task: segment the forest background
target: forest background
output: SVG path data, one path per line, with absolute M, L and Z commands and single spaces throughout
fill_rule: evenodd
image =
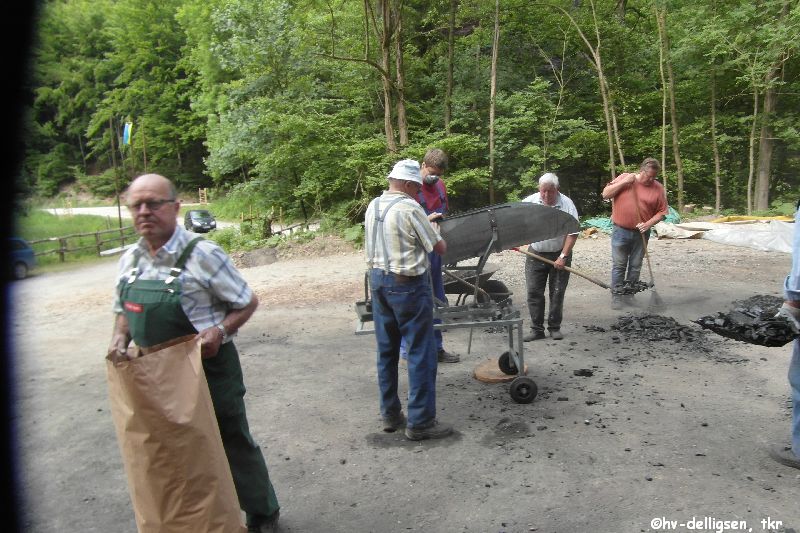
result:
M 534 191 L 539 174 L 555 171 L 583 216 L 608 212 L 599 192 L 612 177 L 651 156 L 662 160 L 670 204 L 681 211 L 686 204 L 710 205 L 716 211 L 756 212 L 793 204 L 798 198 L 800 86 L 800 3 L 796 0 L 575 0 L 563 1 L 493 0 L 51 0 L 40 3 L 31 60 L 24 126 L 25 156 L 18 179 L 21 200 L 56 194 L 73 183 L 99 197 L 113 197 L 133 176 L 152 171 L 171 177 L 184 192 L 212 186 L 218 198 L 300 219 L 323 216 L 347 225 L 360 223 L 367 202 L 385 187 L 385 178 L 394 161 L 407 157 L 420 159 L 428 147 L 442 147 L 451 157 L 446 187 L 456 211 L 522 198 Z

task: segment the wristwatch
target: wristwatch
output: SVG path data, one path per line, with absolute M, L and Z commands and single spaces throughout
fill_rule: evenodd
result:
M 559 259 L 564 259 L 568 256 L 563 253 L 562 252 L 559 256 Z
M 221 323 L 220 323 L 215 326 L 221 331 L 222 335 L 222 339 L 223 343 L 227 339 L 228 335 L 225 326 Z

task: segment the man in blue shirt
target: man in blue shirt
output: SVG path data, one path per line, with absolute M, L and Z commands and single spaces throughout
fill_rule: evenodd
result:
M 800 339 L 795 339 L 793 343 L 793 352 L 788 373 L 788 377 L 792 392 L 792 423 L 791 446 L 776 445 L 770 448 L 770 456 L 778 462 L 787 466 L 800 469 Z M 800 208 L 795 212 L 795 224 L 792 257 L 792 268 L 784 283 L 784 293 L 785 301 L 778 314 L 788 319 L 796 332 L 800 332 L 800 229 Z

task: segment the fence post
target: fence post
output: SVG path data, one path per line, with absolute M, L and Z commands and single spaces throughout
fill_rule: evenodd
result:
M 98 256 L 101 256 L 101 241 L 100 237 L 99 232 L 96 232 L 94 236 L 95 236 L 97 253 Z
M 66 238 L 64 238 L 60 237 L 59 239 L 58 237 L 59 245 L 59 249 L 58 253 L 60 258 L 60 262 L 65 262 L 66 244 Z

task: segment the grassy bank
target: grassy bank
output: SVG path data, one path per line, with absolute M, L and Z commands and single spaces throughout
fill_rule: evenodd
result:
M 25 214 L 18 216 L 16 220 L 16 233 L 21 237 L 29 241 L 54 238 L 77 234 L 88 233 L 118 228 L 118 222 L 117 218 L 88 215 L 55 215 L 42 211 L 34 209 Z M 89 248 L 66 254 L 66 263 L 86 262 L 99 259 L 95 248 Z M 96 241 L 94 235 L 69 239 L 68 245 L 70 249 L 95 245 Z M 46 270 L 51 265 L 62 265 L 56 253 L 37 256 L 37 263 Z M 58 249 L 58 241 L 50 241 L 31 245 L 37 253 Z M 107 240 L 112 236 L 107 234 L 103 239 Z M 131 223 L 123 220 L 123 225 Z M 105 247 L 115 247 L 112 243 Z

